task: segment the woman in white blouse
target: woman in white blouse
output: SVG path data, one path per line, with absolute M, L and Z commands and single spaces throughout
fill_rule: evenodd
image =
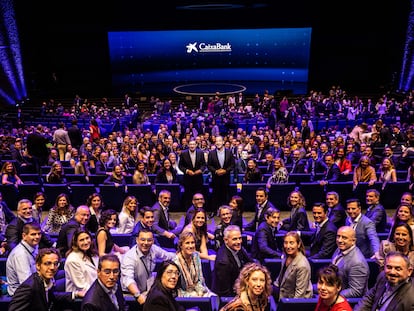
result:
M 92 236 L 87 230 L 79 229 L 74 233 L 72 240 L 72 247 L 68 252 L 64 267 L 66 283 L 66 292 L 84 291 L 88 290 L 97 277 L 97 272 L 99 257 Z
M 123 204 L 122 209 L 118 216 L 119 222 L 116 232 L 121 234 L 130 233 L 132 232 L 135 226 L 135 225 L 138 221 L 138 202 L 135 196 L 127 196 L 124 201 Z

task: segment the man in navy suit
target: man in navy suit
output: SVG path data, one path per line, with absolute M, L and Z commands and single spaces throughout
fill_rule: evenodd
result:
M 328 207 L 323 203 L 317 203 L 319 202 L 313 204 L 312 212 L 315 222 L 316 229 L 314 234 L 312 238 L 310 249 L 309 258 L 316 259 L 322 259 L 331 258 L 337 246 L 336 243 L 336 235 L 337 229 L 335 225 L 330 221 L 327 215 Z
M 235 165 L 233 156 L 230 150 L 224 147 L 224 141 L 222 136 L 217 136 L 215 143 L 215 149 L 209 152 L 208 157 L 208 168 L 212 175 L 212 200 L 210 210 L 212 213 L 216 214 L 218 207 L 229 202 L 228 190 L 230 182 L 230 174 L 233 170 Z
M 184 208 L 187 209 L 191 204 L 194 194 L 199 193 L 204 193 L 203 188 L 204 181 L 203 178 L 203 173 L 205 169 L 206 165 L 204 154 L 204 152 L 197 148 L 197 144 L 195 139 L 191 139 L 189 143 L 189 148 L 181 153 L 179 164 L 179 169 L 184 173 L 183 180 L 183 185 L 185 190 L 184 195 Z
M 77 291 L 72 293 L 68 292 L 57 292 L 53 280 L 58 270 L 61 258 L 58 250 L 54 248 L 45 248 L 40 249 L 35 261 L 36 263 L 36 271 L 19 286 L 12 297 L 8 310 L 13 311 L 27 310 L 28 311 L 35 311 L 60 310 L 71 309 L 74 299 L 83 297 L 85 293 L 84 291 Z M 100 309 L 103 310 L 110 310 L 108 309 Z
M 85 295 L 82 301 L 81 308 L 82 311 L 93 311 L 97 310 L 108 311 L 118 311 L 127 310 L 126 303 L 122 291 L 121 286 L 119 286 L 120 264 L 119 258 L 113 254 L 107 254 L 100 257 L 97 272 L 98 277 L 88 290 Z

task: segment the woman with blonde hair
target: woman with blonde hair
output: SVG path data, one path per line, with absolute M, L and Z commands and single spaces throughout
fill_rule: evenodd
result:
M 293 190 L 290 194 L 288 198 L 287 203 L 291 210 L 290 212 L 290 216 L 282 220 L 280 230 L 287 231 L 292 231 L 296 230 L 305 231 L 309 231 L 310 229 L 309 222 L 305 208 L 306 206 L 306 202 L 304 197 L 302 193 L 298 190 Z
M 118 216 L 119 220 L 119 221 L 117 229 L 117 233 L 125 234 L 126 233 L 132 233 L 136 223 L 138 222 L 138 201 L 135 196 L 127 196 L 124 201 L 123 204 L 121 211 Z
M 266 267 L 265 267 L 260 264 L 252 262 L 253 263 L 247 263 L 241 270 L 239 276 L 236 281 L 234 287 L 237 294 L 234 298 L 223 307 L 219 311 L 261 311 L 268 310 L 268 299 L 272 293 L 271 277 L 269 272 Z
M 214 295 L 206 285 L 203 273 L 200 256 L 195 247 L 195 237 L 193 233 L 189 231 L 185 231 L 180 234 L 178 242 L 176 259 L 174 261 L 179 267 L 181 274 L 180 288 L 178 290 L 178 296 L 185 297 L 209 297 Z

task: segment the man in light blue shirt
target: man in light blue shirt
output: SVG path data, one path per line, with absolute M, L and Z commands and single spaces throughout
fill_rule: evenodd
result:
M 154 280 L 153 272 L 156 266 L 156 261 L 175 260 L 176 254 L 172 252 L 168 252 L 156 245 L 154 245 L 154 239 L 153 232 L 145 228 L 143 228 L 138 234 L 136 239 L 137 244 L 124 254 L 121 266 L 121 283 L 124 291 L 129 291 L 141 306 L 145 301 L 147 292 L 150 288 Z
M 22 240 L 10 253 L 6 262 L 6 273 L 8 285 L 8 293 L 11 297 L 17 288 L 22 283 L 36 271 L 35 258 L 38 251 L 38 247 L 42 233 L 39 224 L 32 222 L 33 223 L 28 223 L 23 226 Z

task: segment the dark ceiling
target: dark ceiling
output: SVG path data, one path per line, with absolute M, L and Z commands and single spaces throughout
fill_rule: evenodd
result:
M 18 22 L 27 80 L 33 80 L 37 88 L 46 88 L 48 76 L 53 72 L 57 73 L 65 83 L 66 90 L 72 88 L 93 92 L 109 91 L 111 82 L 107 43 L 107 31 L 120 30 L 169 29 L 269 28 L 278 27 L 312 27 L 312 40 L 309 82 L 311 88 L 319 88 L 325 91 L 331 84 L 340 84 L 346 87 L 366 92 L 375 91 L 391 83 L 394 76 L 400 71 L 410 2 L 406 0 L 396 1 L 345 1 L 341 2 L 300 0 L 281 1 L 277 0 L 221 1 L 186 0 L 182 1 L 156 1 L 123 0 L 106 2 L 88 1 L 16 1 L 16 18 Z

